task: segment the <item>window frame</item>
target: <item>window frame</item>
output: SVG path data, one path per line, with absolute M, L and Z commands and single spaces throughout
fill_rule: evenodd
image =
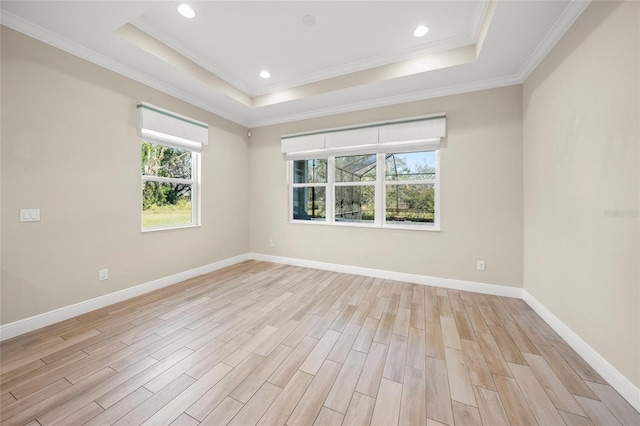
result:
M 191 152 L 191 179 L 179 178 L 172 178 L 141 174 L 140 201 L 140 219 L 141 233 L 199 227 L 201 226 L 201 218 L 200 201 L 201 193 L 200 189 L 201 183 L 201 177 L 200 173 L 201 167 L 201 152 L 186 146 L 177 146 L 172 144 L 164 143 L 151 139 L 141 138 L 141 144 L 145 142 L 154 145 L 160 145 Z M 144 188 L 145 182 L 175 183 L 191 185 L 191 223 L 185 224 L 165 225 L 144 227 Z M 139 161 L 142 162 L 142 157 Z
M 359 182 L 335 182 L 335 160 L 337 156 L 333 156 L 305 159 L 293 159 L 287 161 L 288 191 L 288 223 L 299 224 L 307 224 L 325 226 L 339 226 L 422 231 L 440 231 L 440 185 L 441 181 L 440 160 L 440 149 L 428 149 L 414 152 L 434 152 L 436 170 L 434 179 L 422 179 L 413 181 L 387 181 L 385 174 L 385 159 L 388 154 L 398 154 L 402 152 L 371 153 L 376 155 L 376 180 Z M 386 222 L 386 200 L 387 186 L 399 183 L 413 185 L 430 184 L 434 185 L 434 222 L 430 223 L 406 225 Z M 346 187 L 351 186 L 375 186 L 374 195 L 375 199 L 374 206 L 374 222 L 359 222 L 335 221 L 335 192 L 336 186 Z M 310 187 L 312 186 L 325 187 L 325 202 L 326 216 L 325 220 L 306 220 L 293 218 L 293 189 L 297 187 Z M 294 161 L 304 161 L 327 158 L 327 178 L 325 183 L 313 183 L 294 184 Z

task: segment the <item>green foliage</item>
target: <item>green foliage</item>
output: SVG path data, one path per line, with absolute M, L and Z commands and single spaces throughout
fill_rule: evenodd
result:
M 187 150 L 143 142 L 141 156 L 141 173 L 146 176 L 152 176 L 170 178 L 190 179 L 192 167 L 192 153 Z M 191 185 L 181 183 L 148 181 L 143 184 L 143 210 L 147 210 L 155 206 L 175 205 L 181 202 L 190 202 L 191 192 Z

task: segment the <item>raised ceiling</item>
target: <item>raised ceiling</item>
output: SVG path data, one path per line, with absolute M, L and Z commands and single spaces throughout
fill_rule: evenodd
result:
M 146 84 L 248 127 L 253 127 L 518 83 L 523 81 L 585 8 L 589 1 L 493 1 L 188 1 L 197 15 L 192 19 L 183 18 L 176 10 L 182 2 L 166 1 L 1 1 L 2 24 Z M 412 33 L 418 25 L 427 25 L 431 31 L 425 36 L 417 39 Z M 267 69 L 272 77 L 264 80 L 258 74 Z

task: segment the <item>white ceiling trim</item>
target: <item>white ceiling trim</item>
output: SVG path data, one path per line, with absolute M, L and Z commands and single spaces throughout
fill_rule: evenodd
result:
M 207 61 L 203 61 L 190 47 L 180 43 L 172 37 L 161 38 L 154 29 L 143 18 L 139 18 L 134 22 L 128 23 L 141 31 L 156 39 L 160 43 L 164 44 L 213 74 L 226 81 L 226 82 L 252 97 L 254 96 L 249 86 L 239 79 L 232 73 L 221 68 Z
M 476 9 L 473 16 L 470 26 L 470 39 L 476 44 L 478 43 L 481 31 L 483 26 L 487 20 L 487 13 L 489 9 L 490 1 L 488 0 L 484 0 L 476 2 Z
M 330 68 L 309 74 L 301 78 L 295 79 L 291 79 L 285 82 L 266 86 L 257 90 L 250 96 L 255 97 L 267 95 L 334 78 L 367 70 L 423 57 L 447 51 L 474 44 L 476 42 L 467 35 L 462 36 L 452 37 L 430 45 L 429 48 L 415 48 L 380 56 L 373 58 L 369 58 Z
M 521 82 L 525 81 L 562 37 L 592 1 L 593 0 L 573 0 L 567 7 L 558 18 L 546 35 L 536 47 L 533 52 L 525 62 L 518 73 Z
M 530 56 L 516 75 L 495 79 L 481 81 L 372 100 L 352 103 L 329 108 L 315 110 L 307 112 L 262 119 L 253 119 L 226 111 L 172 86 L 149 77 L 118 62 L 99 54 L 77 43 L 5 11 L 0 14 L 0 23 L 8 27 L 81 58 L 172 96 L 195 106 L 248 128 L 252 128 L 301 120 L 415 101 L 523 83 L 586 8 L 592 0 L 581 0 L 571 2 Z M 490 2 L 483 2 L 484 7 L 481 14 L 483 23 Z
M 270 94 L 329 79 L 394 63 L 426 56 L 477 43 L 481 28 L 487 19 L 486 15 L 489 5 L 489 0 L 482 0 L 477 3 L 470 25 L 471 29 L 470 34 L 453 37 L 431 44 L 427 47 L 421 46 L 361 60 L 317 71 L 295 79 L 290 79 L 284 82 L 273 84 L 254 90 L 230 72 L 217 65 L 205 60 L 197 55 L 190 47 L 179 42 L 174 37 L 162 37 L 155 28 L 142 18 L 137 19 L 135 23 L 131 24 L 205 69 L 239 89 L 252 98 Z
M 241 117 L 231 114 L 219 108 L 213 108 L 210 104 L 205 103 L 183 91 L 147 76 L 105 56 L 98 54 L 92 50 L 77 43 L 21 18 L 11 13 L 4 11 L 0 14 L 0 24 L 76 56 L 121 75 L 148 86 L 219 116 L 246 127 L 250 124 Z
M 295 114 L 268 119 L 250 121 L 249 127 L 253 129 L 260 127 L 321 117 L 325 116 L 341 114 L 375 108 L 435 98 L 472 92 L 514 85 L 523 83 L 518 76 L 512 76 L 486 80 L 443 88 L 433 89 L 407 94 L 348 104 L 322 109 L 318 109 L 308 112 Z

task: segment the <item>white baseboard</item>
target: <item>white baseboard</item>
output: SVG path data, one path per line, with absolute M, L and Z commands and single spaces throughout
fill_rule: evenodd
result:
M 0 326 L 0 341 L 14 337 L 92 311 L 174 284 L 229 266 L 236 264 L 249 259 L 248 253 L 237 256 L 165 277 L 78 303 Z
M 586 342 L 527 291 L 523 289 L 523 295 L 522 299 L 564 340 L 623 397 L 637 410 L 640 411 L 640 389 L 636 386 L 592 347 Z
M 284 257 L 267 255 L 258 253 L 249 253 L 249 259 L 305 267 L 343 273 L 352 274 L 412 283 L 480 293 L 499 296 L 518 298 L 522 298 L 522 289 L 520 288 L 475 282 L 413 274 L 361 267 Z

